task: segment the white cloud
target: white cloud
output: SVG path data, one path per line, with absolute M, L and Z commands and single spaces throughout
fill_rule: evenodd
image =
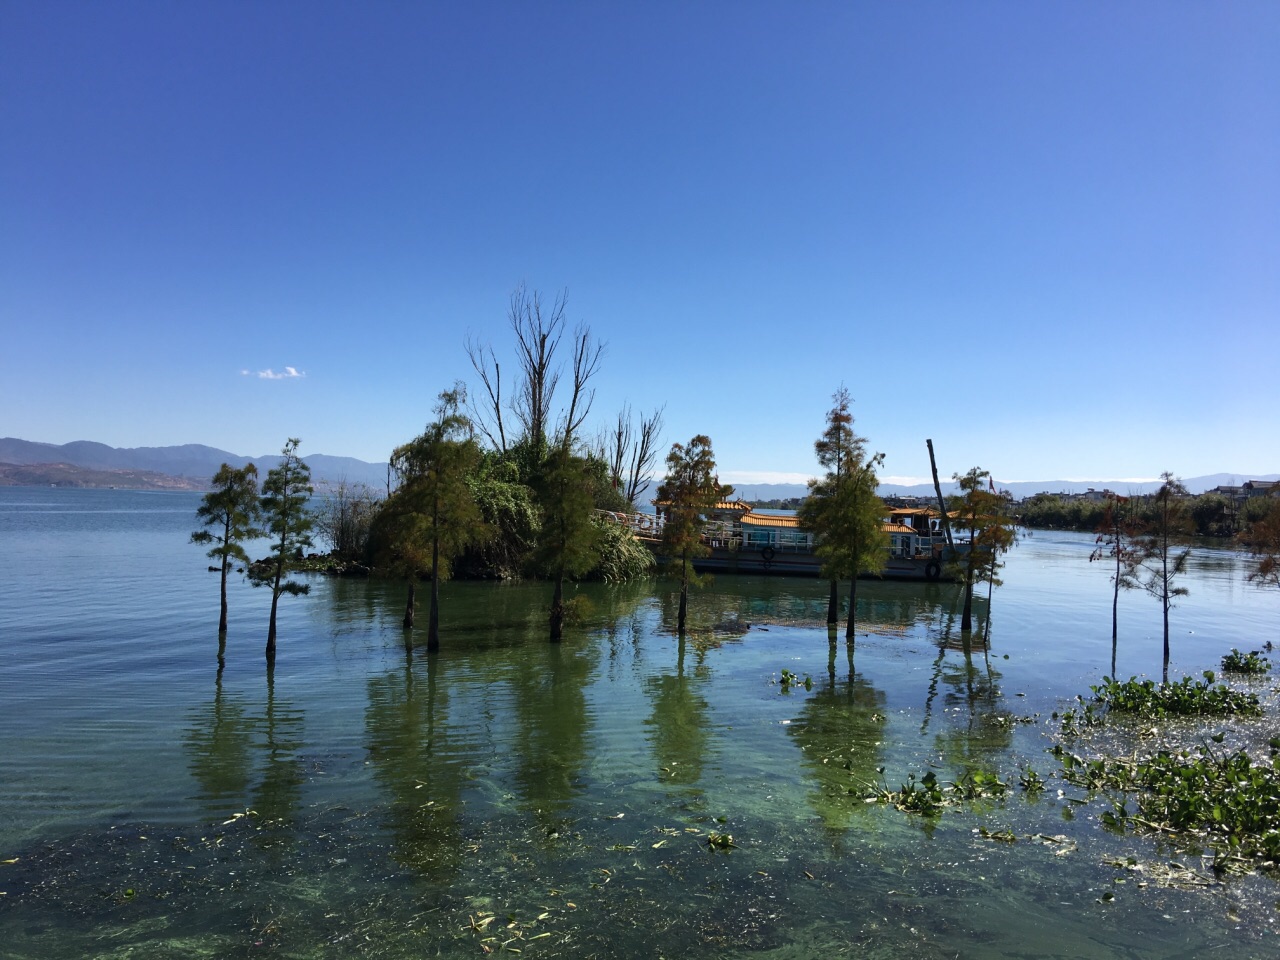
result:
M 270 368 L 258 372 L 257 376 L 262 379 L 276 380 L 300 378 L 305 377 L 305 372 L 298 371 L 294 366 L 285 366 L 282 372 L 277 373 Z

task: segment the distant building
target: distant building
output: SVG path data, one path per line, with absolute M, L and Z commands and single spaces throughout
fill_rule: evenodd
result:
M 1117 496 L 1114 491 L 1104 488 L 1101 492 L 1092 488 L 1088 488 L 1086 492 L 1072 495 L 1070 499 L 1092 502 L 1100 502 Z

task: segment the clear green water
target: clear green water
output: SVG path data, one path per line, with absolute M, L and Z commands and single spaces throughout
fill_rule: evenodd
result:
M 952 586 L 861 583 L 857 648 L 829 646 L 821 582 L 724 576 L 692 600 L 697 632 L 684 644 L 671 635 L 675 598 L 668 584 L 582 588 L 594 611 L 559 647 L 544 642 L 547 589 L 540 585 L 446 584 L 442 653 L 403 649 L 400 586 L 315 577 L 312 596 L 283 603 L 279 661 L 269 682 L 262 664 L 268 596 L 234 582 L 225 670 L 216 670 L 217 580 L 198 548 L 186 545 L 197 497 L 115 491 L 0 489 L 0 861 L 0 930 L 0 957 L 475 956 L 506 950 L 547 957 L 1274 957 L 1278 885 L 1264 876 L 1203 885 L 1160 883 L 1161 866 L 1200 862 L 1146 838 L 1106 833 L 1095 819 L 1103 808 L 1053 777 L 1051 714 L 1109 670 L 1110 594 L 1105 570 L 1086 562 L 1092 538 L 1038 533 L 1018 544 L 994 599 L 990 651 L 959 648 Z M 1245 585 L 1239 556 L 1203 548 L 1188 581 L 1192 593 L 1174 613 L 1174 671 L 1199 673 L 1233 646 L 1251 650 L 1277 634 L 1280 599 Z M 931 770 L 948 780 L 968 769 L 992 770 L 1012 782 L 1027 764 L 1050 780 L 1047 793 L 948 811 L 931 822 L 862 800 L 867 784 Z M 1120 674 L 1159 673 L 1158 605 L 1138 595 L 1122 598 Z M 813 681 L 811 691 L 776 683 L 783 668 Z M 734 849 L 712 850 L 708 832 L 732 834 Z M 1140 874 L 1110 864 L 1130 855 L 1149 868 Z M 983 838 L 981 829 L 1012 831 L 1013 844 Z

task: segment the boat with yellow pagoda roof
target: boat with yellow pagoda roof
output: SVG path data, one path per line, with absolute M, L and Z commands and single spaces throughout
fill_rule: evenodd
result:
M 721 501 L 708 513 L 701 536 L 710 553 L 692 561 L 698 572 L 749 573 L 777 575 L 818 576 L 822 561 L 815 551 L 816 535 L 802 527 L 794 514 L 756 512 L 749 503 L 739 500 Z M 884 519 L 883 528 L 890 542 L 884 569 L 875 575 L 887 579 L 933 581 L 945 579 L 945 563 L 955 550 L 948 542 L 937 511 L 922 507 L 892 508 Z M 655 503 L 656 514 L 604 513 L 607 520 L 626 526 L 656 554 L 660 555 L 664 512 L 662 503 Z

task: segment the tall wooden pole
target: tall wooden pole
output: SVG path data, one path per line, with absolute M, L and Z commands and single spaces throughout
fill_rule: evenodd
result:
M 941 521 L 948 545 L 954 553 L 954 543 L 944 500 L 942 495 L 933 446 L 931 438 L 926 440 L 930 457 L 932 476 L 941 515 Z

